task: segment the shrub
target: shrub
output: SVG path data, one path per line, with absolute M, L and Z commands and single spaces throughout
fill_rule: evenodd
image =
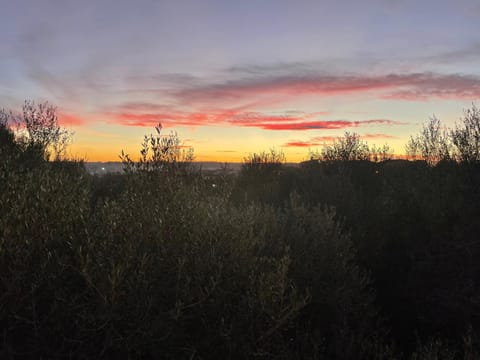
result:
M 472 108 L 464 111 L 464 116 L 460 124 L 456 124 L 455 129 L 451 131 L 450 135 L 456 151 L 456 155 L 459 161 L 471 163 L 480 161 L 480 111 L 474 104 Z
M 370 157 L 370 151 L 366 142 L 363 142 L 358 134 L 354 133 L 345 132 L 344 137 L 339 137 L 334 141 L 332 145 L 325 146 L 322 150 L 321 154 L 320 159 L 324 161 L 340 161 L 363 160 L 368 160 Z

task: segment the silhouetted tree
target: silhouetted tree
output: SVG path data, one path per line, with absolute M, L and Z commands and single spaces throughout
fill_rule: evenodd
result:
M 8 124 L 9 114 L 8 112 L 2 109 L 0 112 L 0 157 L 5 161 L 5 157 L 10 155 L 14 150 L 17 146 L 15 139 L 15 134 L 11 129 Z
M 387 144 L 385 144 L 381 147 L 377 147 L 375 144 L 370 147 L 369 148 L 369 154 L 370 152 L 369 160 L 375 162 L 379 162 L 383 161 L 392 160 L 394 150 Z
M 443 160 L 451 160 L 452 158 L 451 154 L 452 150 L 451 142 L 449 138 L 448 133 L 442 126 L 441 121 L 433 115 L 427 124 L 424 124 L 420 133 L 415 136 L 411 136 L 405 148 L 407 155 L 414 159 L 418 156 L 423 160 L 427 161 L 431 165 Z
M 276 150 L 272 148 L 268 153 L 264 151 L 259 153 L 255 153 L 251 154 L 244 158 L 242 167 L 242 171 L 247 171 L 272 170 L 280 168 L 285 162 L 285 156 L 283 152 Z
M 140 157 L 137 163 L 129 155 L 122 150 L 120 157 L 124 166 L 126 171 L 136 170 L 151 171 L 165 170 L 168 168 L 172 169 L 192 162 L 194 158 L 193 150 L 191 147 L 186 151 L 182 149 L 181 141 L 177 133 L 173 132 L 167 135 L 162 135 L 162 125 L 160 122 L 155 128 L 156 134 L 145 135 L 140 152 Z
M 238 177 L 235 183 L 236 189 L 233 194 L 233 198 L 238 201 L 260 201 L 272 204 L 278 201 L 282 186 L 281 185 L 285 168 L 285 156 L 283 152 L 271 148 L 268 152 L 264 151 L 251 154 L 245 157 Z M 287 197 L 288 193 L 283 195 Z
M 43 102 L 37 104 L 33 101 L 26 100 L 23 105 L 21 114 L 16 114 L 11 111 L 7 111 L 3 109 L 0 112 L 0 117 L 5 126 L 12 126 L 12 124 L 16 124 L 18 128 L 15 141 L 24 148 L 27 153 L 38 153 L 46 160 L 50 160 L 53 154 L 54 159 L 58 160 L 65 156 L 66 148 L 72 137 L 73 133 L 60 126 L 57 113 L 57 108 L 47 102 Z
M 474 104 L 472 108 L 464 111 L 464 116 L 462 119 L 460 124 L 456 124 L 455 129 L 451 131 L 450 135 L 453 143 L 458 160 L 464 162 L 478 162 L 480 159 L 480 111 Z
M 359 134 L 346 132 L 343 137 L 339 137 L 334 141 L 332 145 L 325 146 L 321 152 L 320 159 L 326 161 L 340 161 L 363 160 L 368 160 L 370 157 L 370 151 L 368 147 L 367 143 L 361 140 Z

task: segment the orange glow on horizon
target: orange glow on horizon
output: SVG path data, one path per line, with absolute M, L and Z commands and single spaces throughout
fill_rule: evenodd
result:
M 69 151 L 69 157 L 74 159 L 83 160 L 87 162 L 121 162 L 120 157 L 121 149 L 118 153 L 111 151 L 97 151 L 88 153 L 82 152 L 82 147 Z M 245 152 L 246 153 L 236 152 L 232 154 L 226 153 L 220 154 L 216 152 L 211 153 L 207 152 L 197 153 L 194 152 L 194 162 L 242 163 L 245 157 L 246 157 L 251 153 Z M 285 148 L 280 149 L 286 154 L 286 161 L 290 163 L 298 163 L 309 159 L 309 147 L 300 143 L 299 147 L 304 150 L 300 153 L 291 151 L 283 151 Z M 413 160 L 413 158 L 405 154 L 399 153 L 394 153 L 392 156 L 393 159 Z M 139 158 L 138 152 L 128 153 L 134 161 Z M 256 152 L 267 151 L 268 147 L 257 151 L 253 151 L 252 153 Z

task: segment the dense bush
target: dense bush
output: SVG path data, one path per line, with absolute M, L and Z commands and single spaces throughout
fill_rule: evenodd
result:
M 23 149 L 8 149 L 0 176 L 0 268 L 1 276 L 0 321 L 3 331 L 2 356 L 18 358 L 92 358 L 159 358 L 273 358 L 333 357 L 348 359 L 354 354 L 361 358 L 369 358 L 384 351 L 377 345 L 381 341 L 368 275 L 357 266 L 351 240 L 334 219 L 333 209 L 305 207 L 294 194 L 282 206 L 274 207 L 262 202 L 235 203 L 231 201 L 232 184 L 217 177 L 215 189 L 211 185 L 211 179 L 180 162 L 172 168 L 172 159 L 145 157 L 140 166 L 127 159 L 127 174 L 100 178 L 88 175 L 80 163 L 62 161 L 46 162 L 40 158 L 36 164 L 19 162 Z M 5 127 L 5 134 L 14 148 L 16 141 Z
M 297 169 L 290 187 L 269 196 L 277 203 L 286 200 L 289 192 L 296 191 L 301 200 L 311 211 L 319 203 L 336 207 L 336 221 L 342 221 L 345 227 L 351 231 L 353 244 L 357 251 L 356 259 L 359 265 L 370 271 L 372 287 L 376 290 L 375 304 L 397 345 L 407 353 L 415 351 L 418 343 L 427 343 L 433 338 L 443 338 L 449 341 L 431 340 L 433 344 L 448 344 L 457 357 L 462 355 L 465 334 L 469 331 L 477 334 L 480 324 L 478 301 L 480 287 L 478 283 L 480 268 L 475 260 L 480 254 L 480 245 L 478 241 L 480 210 L 478 185 L 480 170 L 479 165 L 442 162 L 433 167 L 422 161 L 413 162 L 397 160 L 378 163 L 359 161 L 326 163 L 314 161 L 305 163 Z M 283 180 L 277 178 L 271 189 Z
M 375 331 L 375 318 L 368 278 L 354 262 L 354 252 L 348 235 L 343 233 L 333 218 L 332 210 L 316 208 L 311 211 L 293 199 L 280 209 L 258 204 L 234 206 L 220 189 L 218 193 L 207 192 L 209 184 L 199 175 L 186 186 L 184 177 L 168 178 L 157 172 L 127 174 L 125 189 L 115 198 L 109 198 L 91 207 L 92 181 L 87 174 L 47 163 L 27 172 L 11 169 L 3 180 L 0 204 L 2 296 L 0 317 L 4 333 L 4 354 L 13 356 L 40 357 L 182 357 L 246 358 L 251 357 L 301 357 L 305 354 L 332 354 L 339 358 L 349 358 L 354 353 L 368 355 L 377 350 L 368 345 Z

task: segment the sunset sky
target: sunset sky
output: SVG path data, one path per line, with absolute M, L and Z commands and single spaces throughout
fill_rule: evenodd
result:
M 480 100 L 480 0 L 355 0 L 301 1 L 267 0 L 209 1 L 29 0 L 0 0 L 0 107 L 19 110 L 25 98 L 57 104 L 62 124 L 75 132 L 71 155 L 91 161 L 116 161 L 122 149 L 135 156 L 138 152 L 143 135 L 152 132 L 155 125 L 161 121 L 165 132 L 177 131 L 185 146 L 193 146 L 197 161 L 240 161 L 250 153 L 275 148 L 284 152 L 289 162 L 307 159 L 309 149 L 315 150 L 346 131 L 358 133 L 371 144 L 389 144 L 400 155 L 409 136 L 434 114 L 450 127 L 462 116 L 463 110 Z

